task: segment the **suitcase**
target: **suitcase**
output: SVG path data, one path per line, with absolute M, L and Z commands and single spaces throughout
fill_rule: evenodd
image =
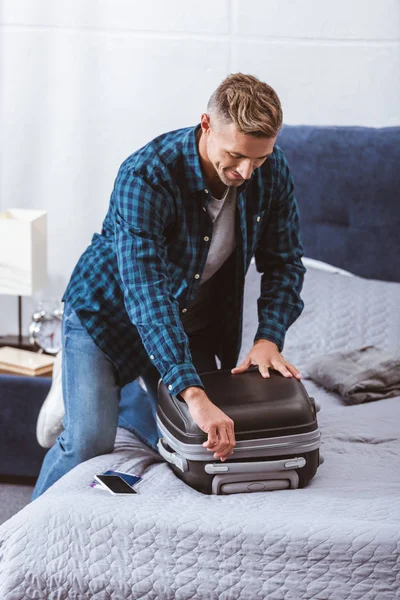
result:
M 236 443 L 232 456 L 224 462 L 213 458 L 213 454 L 201 445 L 208 437 L 195 423 L 191 417 L 187 404 L 181 398 L 170 395 L 165 385 L 160 380 L 158 388 L 157 426 L 160 434 L 158 450 L 177 476 L 194 489 L 206 494 L 232 494 L 236 493 L 303 488 L 315 474 L 320 463 L 320 433 L 317 421 L 317 411 L 314 399 L 309 397 L 301 381 L 294 378 L 286 378 L 276 371 L 270 370 L 270 378 L 264 379 L 256 368 L 233 376 L 229 370 L 220 370 L 202 374 L 201 378 L 208 397 L 234 421 Z

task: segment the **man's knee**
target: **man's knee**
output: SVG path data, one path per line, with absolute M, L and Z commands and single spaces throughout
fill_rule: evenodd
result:
M 61 448 L 66 455 L 73 455 L 77 463 L 80 463 L 102 454 L 111 453 L 114 448 L 116 429 L 112 432 L 108 432 L 90 433 L 83 435 L 78 439 L 74 439 L 67 443 L 61 438 L 59 441 Z

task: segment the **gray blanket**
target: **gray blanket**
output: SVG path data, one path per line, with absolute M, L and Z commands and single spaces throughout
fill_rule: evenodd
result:
M 323 407 L 317 417 L 322 435 L 322 453 L 326 459 L 309 485 L 303 489 L 208 497 L 185 485 L 158 456 L 125 430 L 119 430 L 114 452 L 91 459 L 72 470 L 44 494 L 0 527 L 0 600 L 112 600 L 400 600 L 400 445 L 397 426 L 400 420 L 400 397 L 346 407 L 338 395 L 327 390 L 305 377 L 305 365 L 314 358 L 333 352 L 374 345 L 390 352 L 400 352 L 400 285 L 308 270 L 303 293 L 306 307 L 302 315 L 289 331 L 283 355 L 303 372 L 306 389 Z M 116 497 L 89 487 L 94 475 L 109 468 L 143 475 L 139 493 L 133 497 Z M 243 353 L 250 347 L 257 326 L 256 303 L 259 282 L 253 269 L 246 297 L 254 308 L 245 312 Z
M 327 390 L 339 393 L 347 404 L 360 404 L 366 401 L 378 400 L 391 397 L 400 396 L 400 354 L 387 352 L 374 346 L 368 346 L 346 352 L 338 352 L 319 357 L 308 364 L 308 373 L 309 377 L 326 388 Z

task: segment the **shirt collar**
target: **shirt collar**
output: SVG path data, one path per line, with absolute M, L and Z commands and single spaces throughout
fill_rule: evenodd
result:
M 184 138 L 182 143 L 184 167 L 185 176 L 187 181 L 189 193 L 194 193 L 208 189 L 207 183 L 201 168 L 200 158 L 196 138 L 198 132 L 200 127 L 200 123 L 195 126 L 190 128 Z M 251 178 L 243 183 L 238 189 L 237 187 L 238 194 L 241 190 L 245 190 L 249 183 L 253 179 L 255 171 L 253 172 Z
M 207 184 L 201 168 L 200 159 L 196 138 L 200 125 L 200 124 L 190 128 L 184 138 L 182 145 L 185 177 L 187 181 L 189 193 L 195 193 L 207 189 Z

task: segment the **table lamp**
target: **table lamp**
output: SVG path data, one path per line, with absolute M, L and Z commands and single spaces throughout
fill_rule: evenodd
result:
M 28 338 L 22 335 L 22 296 L 31 296 L 47 285 L 47 215 L 45 211 L 22 209 L 9 209 L 5 212 L 0 214 L 0 294 L 18 296 L 18 336 L 0 336 L 0 346 L 9 346 L 26 349 L 31 348 Z

